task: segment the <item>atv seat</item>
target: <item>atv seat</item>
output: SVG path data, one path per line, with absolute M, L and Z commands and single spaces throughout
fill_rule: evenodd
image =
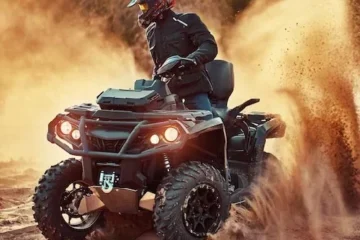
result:
M 208 73 L 209 73 L 210 81 L 213 87 L 213 91 L 210 96 L 210 100 L 213 108 L 213 112 L 214 116 L 222 118 L 223 120 L 226 118 L 228 110 L 228 101 L 234 89 L 234 75 L 233 64 L 229 62 L 222 60 L 214 60 L 214 61 L 207 63 L 206 66 Z

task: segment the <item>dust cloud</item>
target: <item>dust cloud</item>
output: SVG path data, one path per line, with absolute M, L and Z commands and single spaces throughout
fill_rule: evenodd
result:
M 45 1 L 15 1 L 5 0 L 0 3 L 2 11 L 0 23 L 0 44 L 1 48 L 0 67 L 1 71 L 0 82 L 1 99 L 0 104 L 0 128 L 2 133 L 0 143 L 0 151 L 5 159 L 11 157 L 30 157 L 41 159 L 45 164 L 57 162 L 67 155 L 46 141 L 47 125 L 52 118 L 67 107 L 84 102 L 94 102 L 97 95 L 103 90 L 109 87 L 123 87 L 128 88 L 132 86 L 134 79 L 146 76 L 146 74 L 135 67 L 133 54 L 122 41 L 107 33 L 103 26 L 106 19 L 98 18 L 86 18 L 68 1 L 58 1 L 52 4 Z
M 268 149 L 281 160 L 269 166 L 267 173 L 258 180 L 258 184 L 252 187 L 254 195 L 249 201 L 252 211 L 239 208 L 233 209 L 232 216 L 215 239 L 356 239 L 355 233 L 359 227 L 355 211 L 358 204 L 359 131 L 356 101 L 358 73 L 353 37 L 352 7 L 349 2 L 340 0 L 324 1 L 319 0 L 303 1 L 290 0 L 286 1 L 266 1 L 258 0 L 241 15 L 227 43 L 233 50 L 227 55 L 236 64 L 237 88 L 232 99 L 232 103 L 252 97 L 260 97 L 263 102 L 251 109 L 280 113 L 287 123 L 288 129 L 284 139 L 273 141 Z

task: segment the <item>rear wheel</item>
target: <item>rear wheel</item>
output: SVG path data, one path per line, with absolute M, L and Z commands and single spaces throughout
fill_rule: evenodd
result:
M 164 178 L 158 188 L 155 202 L 154 213 L 154 220 L 156 232 L 162 239 L 173 240 L 184 240 L 205 239 L 208 233 L 215 233 L 226 219 L 228 217 L 230 205 L 228 190 L 228 184 L 219 171 L 210 165 L 198 162 L 189 162 L 181 165 Z
M 34 207 L 34 220 L 38 223 L 38 227 L 47 239 L 54 240 L 68 239 L 73 240 L 84 239 L 102 219 L 102 212 L 96 212 L 84 215 L 80 215 L 77 210 L 79 206 L 81 199 L 86 195 L 92 194 L 87 185 L 81 181 L 82 177 L 82 166 L 81 162 L 74 159 L 68 159 L 48 169 L 39 181 L 39 185 L 35 189 L 35 193 L 33 197 Z

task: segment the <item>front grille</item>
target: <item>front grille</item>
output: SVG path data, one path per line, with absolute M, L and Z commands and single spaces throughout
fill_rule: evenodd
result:
M 126 140 L 104 140 L 99 138 L 93 137 L 88 137 L 89 145 L 92 151 L 107 152 L 113 153 L 117 153 L 120 151 Z

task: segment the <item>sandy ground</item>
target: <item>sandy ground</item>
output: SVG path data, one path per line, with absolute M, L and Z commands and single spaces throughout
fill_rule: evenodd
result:
M 21 164 L 21 160 L 17 161 L 13 161 L 5 163 L 4 162 L 0 163 L 0 239 L 43 239 L 37 230 L 32 215 L 32 204 L 31 199 L 33 192 L 33 186 L 35 186 L 37 179 L 40 176 L 41 172 L 28 167 L 32 164 Z

